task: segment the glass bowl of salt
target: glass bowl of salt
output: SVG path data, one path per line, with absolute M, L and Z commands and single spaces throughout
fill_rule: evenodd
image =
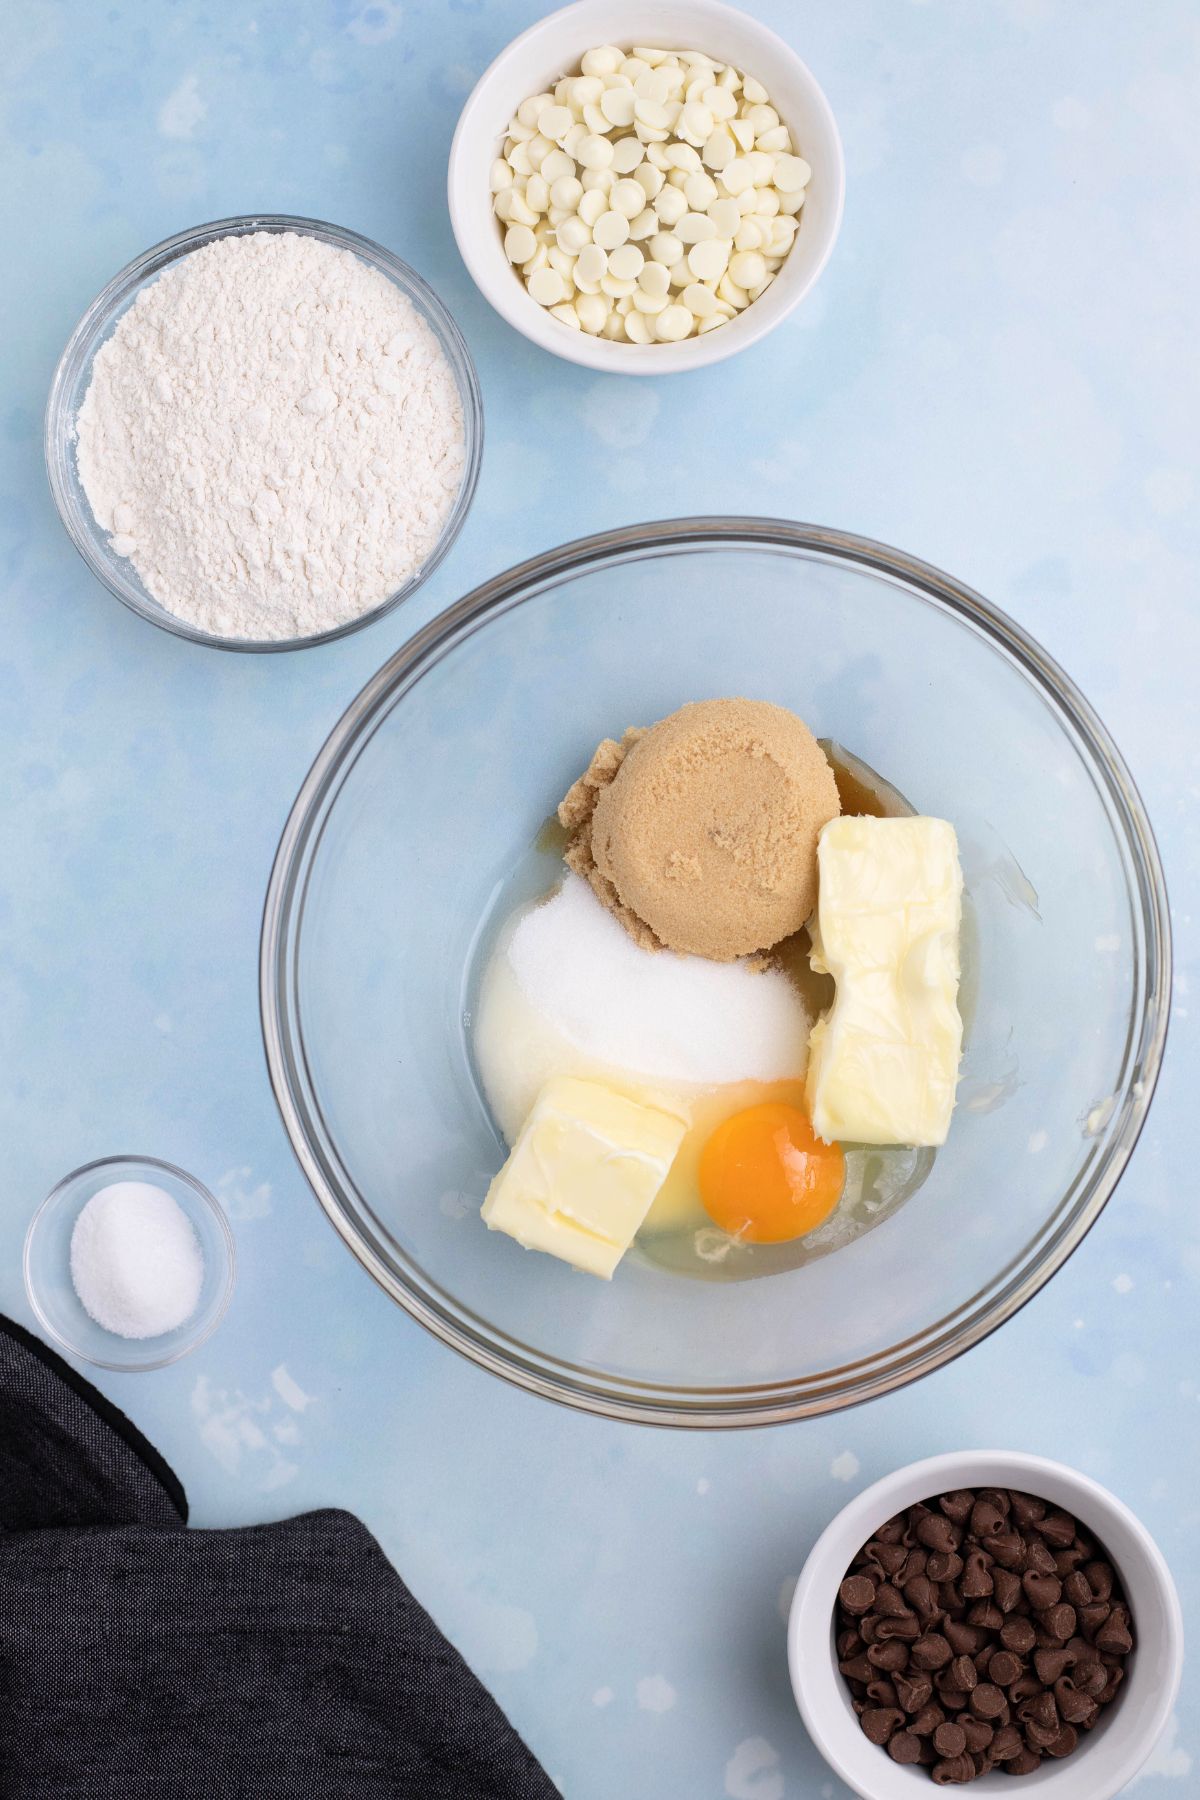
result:
M 236 1266 L 233 1234 L 223 1209 L 203 1185 L 180 1168 L 152 1157 L 120 1156 L 91 1162 L 65 1176 L 39 1206 L 27 1230 L 24 1251 L 24 1279 L 29 1303 L 43 1332 L 61 1349 L 94 1365 L 123 1372 L 150 1371 L 176 1362 L 208 1338 L 223 1317 L 232 1294 Z

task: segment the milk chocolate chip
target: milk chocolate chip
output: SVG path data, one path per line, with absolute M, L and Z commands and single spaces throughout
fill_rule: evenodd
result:
M 999 1638 L 1005 1648 L 1019 1655 L 1025 1655 L 1033 1649 L 1036 1641 L 1036 1631 L 1029 1619 L 1024 1616 L 1018 1616 L 1010 1619 L 1006 1619 L 1000 1628 Z
M 861 1724 L 864 1732 L 872 1742 L 881 1745 L 886 1744 L 899 1727 L 903 1724 L 904 1715 L 899 1709 L 867 1708 L 861 1715 Z
M 989 1659 L 988 1669 L 989 1681 L 1007 1689 L 1024 1671 L 1024 1666 L 1018 1657 L 1011 1652 L 1003 1649 L 998 1651 Z
M 913 1764 L 919 1762 L 921 1753 L 920 1740 L 909 1731 L 897 1731 L 887 1743 L 888 1752 L 896 1762 L 903 1764 Z
M 934 1747 L 942 1758 L 953 1758 L 962 1754 L 967 1746 L 966 1734 L 960 1725 L 955 1722 L 945 1721 L 935 1729 L 933 1737 Z
M 843 1612 L 851 1617 L 856 1617 L 865 1613 L 869 1610 L 876 1597 L 876 1589 L 874 1583 L 864 1574 L 849 1576 L 842 1582 L 839 1592 L 839 1598 Z
M 941 1669 L 951 1661 L 952 1651 L 948 1641 L 939 1633 L 931 1632 L 915 1642 L 910 1653 L 910 1660 L 916 1668 L 926 1671 Z
M 974 1779 L 976 1772 L 974 1763 L 970 1756 L 963 1754 L 951 1759 L 942 1760 L 934 1764 L 931 1770 L 932 1780 L 939 1785 L 955 1785 L 964 1783 Z

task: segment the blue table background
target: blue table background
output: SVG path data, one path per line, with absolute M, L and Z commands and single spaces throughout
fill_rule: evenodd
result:
M 1110 1484 L 1157 1533 L 1197 1627 L 1200 1511 L 1195 1039 L 1187 991 L 1196 945 L 1200 549 L 1195 474 L 1200 20 L 1191 0 L 842 0 L 754 7 L 797 45 L 826 87 L 846 140 L 849 204 L 836 256 L 811 301 L 763 346 L 706 373 L 650 382 L 597 376 L 540 354 L 492 315 L 461 268 L 444 211 L 443 174 L 457 109 L 487 61 L 540 10 L 535 0 L 307 0 L 290 5 L 191 0 L 9 0 L 0 51 L 5 327 L 0 343 L 0 1308 L 27 1320 L 19 1248 L 33 1206 L 64 1171 L 92 1157 L 134 1149 L 180 1162 L 216 1188 L 236 1224 L 241 1273 L 230 1316 L 211 1343 L 170 1372 L 99 1380 L 181 1472 L 198 1526 L 248 1522 L 330 1503 L 354 1508 L 514 1719 L 570 1800 L 825 1800 L 843 1794 L 805 1737 L 787 1690 L 781 1611 L 809 1544 L 851 1492 L 904 1460 L 956 1446 L 1002 1444 L 1060 1455 Z M 294 1165 L 265 1076 L 255 999 L 259 910 L 279 830 L 312 756 L 352 695 L 407 634 L 480 580 L 556 541 L 637 519 L 727 509 L 841 525 L 903 546 L 973 584 L 1040 636 L 1098 706 L 1142 784 L 1173 886 L 1178 972 L 1167 1070 L 1132 1168 L 1099 1225 L 1052 1285 L 986 1345 L 916 1388 L 824 1422 L 731 1436 L 662 1434 L 577 1417 L 506 1388 L 437 1346 L 384 1297 L 336 1241 Z M 383 241 L 424 273 L 457 315 L 478 363 L 488 420 L 483 479 L 461 540 L 413 603 L 344 643 L 299 655 L 243 658 L 192 648 L 127 614 L 86 572 L 56 521 L 42 470 L 41 413 L 54 361 L 85 303 L 137 251 L 193 222 L 263 209 L 329 218 Z M 1187 1679 L 1178 1715 L 1139 1787 L 1146 1797 L 1200 1792 L 1200 1702 Z

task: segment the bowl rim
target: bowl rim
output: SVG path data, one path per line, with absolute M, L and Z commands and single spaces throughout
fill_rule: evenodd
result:
M 460 327 L 439 295 L 416 270 L 380 243 L 336 223 L 288 214 L 266 212 L 226 217 L 187 228 L 149 247 L 118 271 L 91 301 L 74 327 L 57 362 L 48 393 L 43 428 L 44 464 L 55 508 L 72 544 L 93 575 L 138 617 L 188 642 L 224 651 L 258 654 L 285 652 L 332 643 L 380 619 L 412 596 L 444 559 L 458 537 L 474 499 L 482 464 L 484 421 L 482 392 L 475 364 Z M 304 234 L 347 251 L 384 273 L 410 300 L 428 324 L 450 366 L 463 407 L 464 465 L 460 488 L 440 534 L 424 564 L 392 594 L 366 612 L 324 632 L 283 639 L 239 638 L 204 632 L 158 603 L 148 607 L 139 582 L 129 578 L 111 555 L 103 554 L 82 519 L 88 500 L 75 496 L 68 471 L 73 458 L 74 418 L 69 398 L 138 290 L 179 260 L 222 237 L 250 235 L 256 232 Z
M 468 178 L 463 169 L 466 137 L 491 81 L 509 62 L 516 62 L 549 31 L 574 15 L 611 10 L 609 0 L 573 0 L 570 4 L 535 21 L 503 47 L 480 75 L 461 110 L 450 148 L 447 175 L 447 200 L 452 230 L 462 259 L 480 293 L 501 318 L 538 347 L 575 364 L 611 374 L 650 376 L 687 372 L 714 365 L 761 341 L 807 297 L 825 270 L 840 233 L 845 201 L 845 155 L 834 112 L 820 83 L 792 45 L 762 21 L 723 0 L 684 0 L 701 26 L 704 20 L 732 22 L 759 42 L 764 61 L 783 62 L 808 93 L 813 109 L 820 117 L 834 155 L 830 169 L 832 203 L 820 250 L 806 277 L 791 280 L 796 291 L 788 294 L 790 257 L 785 259 L 771 291 L 777 300 L 786 293 L 786 303 L 757 317 L 754 304 L 723 329 L 679 344 L 637 345 L 613 343 L 547 320 L 545 311 L 524 292 L 511 269 L 506 268 L 507 283 L 495 278 L 462 215 L 460 191 Z M 651 29 L 646 41 L 652 42 L 663 34 Z
M 1182 1605 L 1168 1564 L 1153 1535 L 1128 1505 L 1094 1478 L 1059 1461 L 1026 1451 L 984 1448 L 944 1452 L 905 1465 L 886 1474 L 853 1497 L 830 1518 L 806 1558 L 788 1611 L 787 1661 L 794 1698 L 808 1734 L 833 1771 L 858 1794 L 882 1800 L 894 1793 L 896 1777 L 885 1760 L 877 1787 L 864 1787 L 860 1777 L 846 1766 L 840 1752 L 843 1718 L 829 1731 L 827 1710 L 810 1703 L 809 1684 L 801 1665 L 807 1651 L 836 1671 L 832 1647 L 833 1607 L 838 1586 L 851 1557 L 879 1523 L 915 1501 L 908 1494 L 924 1499 L 960 1486 L 977 1487 L 1002 1483 L 1054 1501 L 1087 1520 L 1127 1583 L 1128 1575 L 1108 1539 L 1119 1530 L 1135 1541 L 1161 1607 L 1164 1621 L 1161 1647 L 1170 1665 L 1150 1712 L 1115 1770 L 1090 1777 L 1093 1800 L 1105 1800 L 1121 1791 L 1147 1759 L 1166 1726 L 1181 1684 L 1184 1650 Z M 1077 1774 L 1082 1759 L 1074 1755 L 1060 1764 L 1064 1776 Z M 1037 1793 L 1054 1794 L 1055 1782 L 1050 1774 L 1037 1784 Z M 1127 1595 L 1136 1617 L 1138 1608 L 1127 1586 Z M 853 1741 L 861 1736 L 855 1723 Z
M 229 1308 L 236 1281 L 237 1267 L 236 1241 L 226 1211 L 212 1192 L 194 1175 L 167 1160 L 138 1153 L 110 1154 L 78 1166 L 60 1178 L 37 1205 L 27 1227 L 22 1247 L 22 1273 L 27 1300 L 40 1326 L 59 1348 L 93 1366 L 125 1374 L 150 1372 L 174 1365 L 211 1338 Z M 225 1253 L 224 1274 L 219 1302 L 203 1329 L 176 1346 L 170 1353 L 138 1361 L 119 1361 L 95 1355 L 64 1334 L 45 1310 L 32 1273 L 33 1248 L 39 1228 L 52 1208 L 75 1183 L 102 1170 L 130 1165 L 174 1178 L 188 1190 L 216 1222 Z M 154 1339 L 125 1341 L 153 1343 Z
M 283 828 L 264 900 L 259 965 L 260 1019 L 269 1078 L 293 1152 L 330 1223 L 380 1286 L 433 1334 L 483 1368 L 531 1392 L 604 1417 L 686 1428 L 740 1428 L 816 1416 L 877 1397 L 946 1365 L 1008 1320 L 1041 1289 L 1085 1237 L 1116 1188 L 1144 1125 L 1161 1067 L 1170 1010 L 1172 951 L 1165 877 L 1150 822 L 1132 777 L 1103 723 L 1067 675 L 1024 629 L 974 590 L 920 559 L 851 532 L 779 519 L 729 516 L 647 522 L 601 532 L 539 554 L 481 584 L 428 623 L 379 668 L 348 707 L 317 754 Z M 978 1294 L 919 1335 L 859 1361 L 802 1381 L 688 1390 L 608 1377 L 541 1354 L 456 1312 L 430 1285 L 401 1274 L 360 1233 L 343 1201 L 331 1146 L 321 1141 L 320 1107 L 309 1103 L 308 1072 L 292 1001 L 296 943 L 313 856 L 342 777 L 388 711 L 423 674 L 459 642 L 555 580 L 630 556 L 733 545 L 814 553 L 882 574 L 982 632 L 1042 693 L 1085 750 L 1093 778 L 1102 784 L 1129 867 L 1126 871 L 1145 946 L 1126 1045 L 1124 1087 L 1105 1125 L 1107 1137 L 1100 1157 L 1086 1163 L 1056 1208 L 1021 1253 Z

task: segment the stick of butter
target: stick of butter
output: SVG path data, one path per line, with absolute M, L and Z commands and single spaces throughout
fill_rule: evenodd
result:
M 816 920 L 810 925 L 813 969 L 833 976 L 838 987 L 831 1011 L 812 1028 L 806 1098 L 815 1131 L 826 1141 L 932 1146 L 944 1144 L 953 1110 L 962 1036 L 958 997 L 962 878 L 954 829 L 947 821 L 926 817 L 841 816 L 824 825 L 818 844 L 819 892 Z
M 481 1212 L 490 1229 L 506 1232 L 525 1247 L 551 1253 L 583 1270 L 608 1279 L 634 1238 L 667 1175 L 686 1130 L 686 1120 L 622 1095 L 598 1081 L 556 1076 L 544 1085 L 504 1166 L 491 1184 Z

